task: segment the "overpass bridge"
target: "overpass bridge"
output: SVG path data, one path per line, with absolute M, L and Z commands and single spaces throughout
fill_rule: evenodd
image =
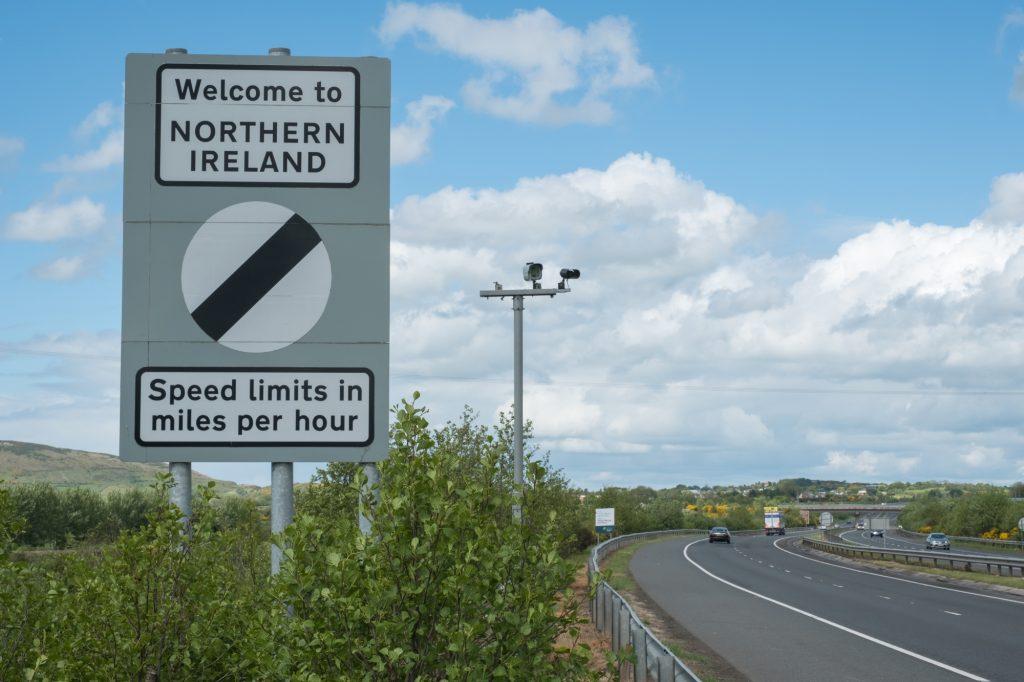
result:
M 903 502 L 894 502 L 892 503 L 797 503 L 794 507 L 803 510 L 818 512 L 826 511 L 833 512 L 888 512 L 899 513 L 907 504 Z
M 794 506 L 800 511 L 801 516 L 805 522 L 809 522 L 811 512 L 853 513 L 857 516 L 865 515 L 874 516 L 881 515 L 885 517 L 896 517 L 907 504 L 902 502 L 892 503 L 798 503 Z

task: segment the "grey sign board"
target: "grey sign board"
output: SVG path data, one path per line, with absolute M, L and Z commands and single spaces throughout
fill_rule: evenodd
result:
M 386 456 L 388 403 L 390 62 L 386 59 L 164 54 L 131 54 L 126 62 L 123 288 L 120 457 L 137 461 L 378 461 Z

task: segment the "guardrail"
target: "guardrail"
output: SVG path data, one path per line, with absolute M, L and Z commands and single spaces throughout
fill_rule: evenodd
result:
M 667 681 L 700 682 L 700 678 L 665 646 L 646 626 L 626 600 L 603 579 L 599 567 L 601 561 L 610 553 L 625 546 L 657 537 L 690 534 L 707 534 L 706 530 L 675 530 L 671 531 L 656 531 L 619 536 L 602 542 L 593 548 L 588 566 L 588 583 L 592 585 L 599 580 L 590 603 L 591 618 L 597 630 L 610 638 L 612 651 L 619 652 L 631 647 L 635 656 L 635 662 L 630 664 L 633 681 L 644 682 L 648 680 Z M 620 674 L 628 674 L 631 670 L 621 670 Z
M 656 681 L 661 682 L 700 682 L 700 678 L 676 656 L 650 630 L 637 615 L 630 604 L 603 579 L 599 566 L 607 555 L 628 545 L 659 537 L 682 535 L 708 535 L 708 529 L 677 529 L 630 534 L 614 537 L 599 544 L 593 548 L 588 565 L 588 583 L 592 586 L 598 581 L 590 606 L 591 618 L 597 630 L 610 638 L 612 650 L 618 652 L 631 647 L 636 660 L 620 670 L 620 677 L 631 678 L 636 682 Z M 735 531 L 731 535 L 761 535 L 763 530 Z
M 1012 550 L 1017 549 L 1024 551 L 1024 547 L 1019 541 L 1011 540 L 1002 540 L 964 536 L 958 536 L 946 535 L 952 542 L 977 544 L 984 546 L 1004 548 Z M 927 534 L 910 531 L 903 529 L 895 529 L 892 531 L 895 535 L 914 540 L 922 540 L 927 537 Z
M 934 567 L 1012 577 L 1024 577 L 1024 559 L 992 557 L 973 555 L 956 554 L 941 550 L 923 551 L 855 546 L 839 542 L 803 537 L 801 543 L 812 548 L 838 555 L 879 560 L 889 560 L 912 565 L 930 565 Z

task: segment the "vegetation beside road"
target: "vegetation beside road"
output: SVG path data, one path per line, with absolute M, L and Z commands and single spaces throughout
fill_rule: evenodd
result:
M 954 495 L 929 494 L 907 503 L 900 516 L 900 523 L 905 529 L 923 533 L 940 532 L 955 536 L 964 536 L 1006 540 L 1021 540 L 1017 521 L 1024 516 L 1024 500 L 1015 500 L 1011 495 L 1017 487 L 1021 486 L 1020 492 L 1024 492 L 1024 484 L 1015 484 L 1010 490 L 988 486 Z
M 0 488 L 0 679 L 492 679 L 593 679 L 597 674 L 587 667 L 588 647 L 576 643 L 581 604 L 569 589 L 575 566 L 561 558 L 574 544 L 580 498 L 542 458 L 529 455 L 522 525 L 511 518 L 515 496 L 510 479 L 508 429 L 483 427 L 470 418 L 432 431 L 422 408 L 406 402 L 396 409 L 389 459 L 381 463 L 382 479 L 370 537 L 359 533 L 354 505 L 372 505 L 372 497 L 362 495 L 363 473 L 350 466 L 321 471 L 315 494 L 302 497 L 295 521 L 283 537 L 289 547 L 283 573 L 271 579 L 264 521 L 256 512 L 227 525 L 211 485 L 198 488 L 190 532 L 183 535 L 177 509 L 168 503 L 169 476 L 161 475 L 145 524 L 121 531 L 114 542 L 95 551 L 57 553 L 45 562 L 17 562 L 10 551 L 25 527 L 9 488 Z

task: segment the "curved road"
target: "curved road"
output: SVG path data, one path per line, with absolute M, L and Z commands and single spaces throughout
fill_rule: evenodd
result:
M 749 536 L 733 538 L 733 544 L 709 544 L 705 538 L 678 538 L 641 547 L 631 560 L 630 571 L 648 597 L 752 680 L 1021 680 L 1020 646 L 1024 639 L 1024 601 L 894 578 L 806 556 L 787 547 L 793 540 Z
M 869 530 L 849 530 L 841 533 L 840 537 L 848 543 L 861 546 L 882 547 L 893 549 L 902 549 L 920 551 L 924 551 L 924 539 L 916 542 L 897 535 L 888 535 L 881 537 L 871 537 Z M 950 552 L 960 554 L 983 557 L 1010 558 L 1021 558 L 1022 554 L 1018 552 L 1009 552 L 987 551 L 977 549 L 977 545 L 969 545 L 951 541 L 951 547 Z M 933 550 L 940 553 L 946 550 Z

